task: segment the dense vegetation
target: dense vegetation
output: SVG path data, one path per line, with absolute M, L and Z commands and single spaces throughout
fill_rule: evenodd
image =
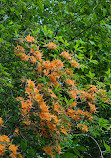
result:
M 1 105 L 0 112 L 0 156 L 6 158 L 10 157 L 15 158 L 15 157 L 36 158 L 51 156 L 66 158 L 109 158 L 111 149 L 110 148 L 110 128 L 111 120 L 110 115 L 111 105 L 110 101 L 111 75 L 110 69 L 111 65 L 111 49 L 110 39 L 111 33 L 110 18 L 110 3 L 106 0 L 92 0 L 86 1 L 81 0 L 57 1 L 51 0 L 27 1 L 23 0 L 19 1 L 9 0 L 2 0 L 0 3 L 2 8 L 0 12 L 1 16 L 0 29 L 0 50 L 0 101 Z

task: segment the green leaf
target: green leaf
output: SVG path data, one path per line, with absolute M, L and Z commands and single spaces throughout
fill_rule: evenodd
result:
M 77 146 L 77 149 L 81 151 L 86 151 L 87 149 L 83 146 Z
M 90 74 L 85 75 L 92 79 L 94 78 L 95 74 L 93 72 L 92 74 L 90 70 L 89 73 Z
M 109 154 L 111 150 L 109 145 L 106 144 L 104 140 L 103 139 L 104 145 L 104 146 L 106 149 L 107 150 L 108 150 Z
M 33 148 L 31 148 L 27 150 L 27 153 L 32 156 L 33 154 L 34 156 L 36 152 L 35 151 Z
M 25 140 L 21 142 L 21 146 L 22 150 L 26 150 L 27 146 L 27 141 Z
M 65 96 L 65 101 L 67 105 L 69 102 Z
M 73 154 L 68 152 L 64 154 L 61 158 L 77 158 L 79 157 Z
M 80 156 L 80 155 L 79 151 L 75 148 L 73 150 L 76 155 Z

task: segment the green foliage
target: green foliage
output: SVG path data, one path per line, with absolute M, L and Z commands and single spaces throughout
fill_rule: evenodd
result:
M 7 72 L 7 68 L 3 67 L 0 62 L 0 85 L 1 85 L 0 89 L 0 93 L 4 91 L 4 88 L 10 87 L 8 88 L 13 88 L 11 75 Z
M 19 80 L 22 78 L 31 78 L 35 81 L 32 71 L 34 67 L 27 64 L 19 59 L 19 58 L 14 52 L 14 48 L 17 44 L 17 39 L 23 35 L 27 35 L 30 33 L 38 38 L 37 39 L 41 43 L 40 47 L 43 47 L 43 44 L 52 41 L 59 45 L 56 51 L 53 51 L 49 54 L 44 54 L 57 59 L 59 50 L 67 50 L 74 56 L 76 60 L 80 62 L 81 66 L 79 70 L 75 69 L 75 77 L 78 82 L 77 84 L 83 86 L 89 84 L 93 84 L 103 88 L 107 90 L 108 99 L 110 98 L 111 78 L 111 74 L 110 70 L 111 66 L 111 60 L 110 56 L 111 52 L 111 42 L 110 38 L 111 34 L 110 15 L 110 6 L 109 1 L 104 0 L 96 1 L 91 0 L 87 1 L 80 0 L 60 1 L 62 0 L 57 1 L 49 0 L 51 1 L 43 0 L 35 1 L 29 0 L 26 2 L 25 0 L 17 1 L 3 0 L 0 2 L 1 8 L 2 8 L 0 12 L 1 16 L 0 27 L 0 32 L 1 36 L 0 41 L 0 95 L 0 101 L 2 105 L 0 111 L 1 115 L 5 121 L 4 125 L 8 127 L 1 132 L 8 134 L 14 132 L 14 128 L 17 128 L 19 125 L 20 114 L 19 109 L 18 111 L 19 106 L 15 100 L 16 96 L 24 96 L 24 84 Z M 103 99 L 97 103 L 97 111 L 100 111 L 94 119 L 95 123 L 90 130 L 93 137 L 98 138 L 98 143 L 100 144 L 103 151 L 106 149 L 107 151 L 103 153 L 107 158 L 109 155 L 109 140 L 108 140 L 110 133 L 110 112 L 111 108 L 109 103 L 103 103 Z M 61 157 L 79 157 L 83 155 L 86 157 L 84 158 L 91 157 L 87 154 L 92 153 L 98 149 L 94 147 L 94 142 L 91 141 L 93 148 L 91 151 L 91 145 L 88 139 L 83 143 L 83 148 L 81 141 L 83 141 L 83 138 L 78 138 L 81 140 L 79 146 L 75 143 L 78 140 L 70 142 L 70 141 L 74 138 L 70 138 L 65 145 L 64 148 L 66 147 L 66 153 Z M 23 153 L 25 153 L 27 157 L 41 157 L 36 152 L 37 143 L 34 148 L 21 136 L 19 136 L 15 143 L 20 143 L 20 147 Z M 46 78 L 38 78 L 37 80 L 41 83 L 47 84 Z M 59 94 L 60 89 L 57 86 L 54 91 Z M 67 105 L 73 100 L 64 99 Z M 40 148 L 38 152 L 42 155 L 41 148 L 37 147 Z M 85 144 L 87 147 L 84 148 Z M 67 145 L 69 141 L 69 147 L 68 145 Z M 95 155 L 96 158 L 98 155 Z M 39 141 L 43 141 L 42 139 Z

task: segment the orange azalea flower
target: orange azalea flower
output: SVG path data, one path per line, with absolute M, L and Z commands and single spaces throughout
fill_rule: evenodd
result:
M 73 118 L 76 122 L 78 121 L 80 117 L 78 116 L 80 115 L 74 115 Z
M 90 121 L 94 120 L 93 119 L 92 115 L 90 115 L 92 114 L 87 111 L 85 111 L 84 114 L 89 120 Z
M 70 104 L 71 108 L 72 106 L 76 107 L 77 103 L 74 102 Z
M 50 71 L 55 71 L 56 69 L 57 64 L 56 66 L 55 63 L 53 61 L 50 63 L 50 67 L 48 67 L 52 70 Z
M 24 109 L 28 109 L 28 104 L 25 102 L 21 102 L 23 110 Z
M 53 152 L 52 151 L 53 147 L 45 146 L 47 147 L 43 147 L 43 149 L 45 152 L 47 154 L 51 156 L 53 156 Z
M 53 92 L 51 89 L 48 89 L 51 97 L 57 99 L 57 97 Z
M 75 81 L 73 80 L 67 79 L 66 83 L 70 85 L 74 85 Z
M 25 60 L 28 61 L 29 57 L 29 56 L 24 53 L 20 53 L 22 52 L 18 53 L 19 56 L 21 60 Z
M 65 51 L 60 54 L 66 59 L 71 59 L 71 55 L 69 55 L 69 53 Z
M 34 56 L 30 56 L 29 58 L 33 64 L 37 62 L 36 58 Z
M 24 124 L 29 125 L 31 124 L 31 121 L 23 121 Z
M 79 63 L 74 60 L 72 60 L 70 61 L 71 67 L 76 68 L 74 67 L 78 67 L 79 69 L 80 65 L 78 64 Z
M 32 91 L 31 87 L 25 87 L 25 93 L 26 93 L 30 96 L 32 96 L 32 94 L 31 94 L 33 90 Z
M 73 100 L 76 100 L 76 91 L 74 90 L 68 92 L 72 94 L 70 96 L 75 99 Z
M 52 50 L 56 49 L 57 46 L 52 42 L 50 42 L 44 46 L 49 48 L 48 49 Z
M 48 76 L 49 72 L 49 70 L 44 69 L 44 71 L 43 71 L 46 76 Z
M 39 94 L 39 90 L 36 88 L 34 88 L 34 92 L 35 94 Z
M 71 125 L 72 124 L 68 123 L 69 131 L 71 129 Z
M 18 45 L 19 46 L 15 47 L 14 52 L 18 53 L 23 52 L 24 52 L 24 48 L 23 47 Z
M 16 136 L 19 135 L 19 129 L 16 128 L 14 132 L 15 137 Z
M 66 72 L 67 74 L 72 75 L 73 73 L 74 72 L 70 69 L 67 69 Z
M 5 152 L 5 145 L 1 145 L 0 143 L 0 155 L 3 155 Z
M 22 81 L 23 84 L 25 81 L 25 80 L 26 79 L 22 78 L 19 80 Z
M 88 132 L 88 128 L 85 124 L 82 128 L 82 131 L 84 131 Z
M 13 153 L 11 153 L 10 156 L 12 158 L 17 158 L 17 155 Z
M 30 36 L 30 34 L 25 38 L 28 43 L 34 42 L 35 41 L 34 37 Z
M 0 126 L 2 126 L 3 122 L 4 122 L 0 116 Z
M 31 121 L 23 121 L 24 124 L 29 125 L 30 125 Z
M 44 86 L 40 83 L 38 83 L 38 87 L 37 85 L 38 89 L 39 89 L 43 87 Z
M 80 99 L 81 98 L 82 100 L 82 98 L 86 100 L 87 99 L 89 101 L 93 101 L 94 99 L 94 95 L 91 94 L 81 90 L 81 91 L 78 92 L 81 93 Z
M 23 115 L 25 111 L 27 114 L 27 110 L 28 112 L 30 110 L 32 106 L 32 102 L 29 100 L 25 101 L 27 102 L 22 102 L 21 100 L 22 107 L 22 111 Z
M 88 127 L 87 126 L 83 124 L 80 124 L 76 127 L 79 128 L 84 132 L 86 132 L 84 131 L 88 132 Z
M 17 153 L 18 147 L 16 147 L 16 146 L 12 144 L 12 145 L 9 146 L 9 151 L 10 149 L 13 153 L 14 154 L 16 155 Z
M 37 94 L 34 96 L 34 100 L 38 101 L 40 103 L 44 102 L 44 101 L 41 95 L 40 94 Z
M 52 115 L 51 118 L 53 118 L 54 122 L 57 124 L 59 124 L 60 120 L 58 120 L 56 115 Z
M 34 53 L 35 51 L 35 49 L 34 48 L 30 48 L 30 53 Z
M 41 61 L 42 61 L 41 56 L 42 58 L 42 54 L 38 51 L 35 51 L 34 54 L 35 58 L 36 57 Z
M 83 115 L 85 113 L 81 110 L 77 110 L 75 113 L 79 115 Z
M 17 97 L 16 100 L 19 101 L 24 101 L 24 98 L 20 97 Z
M 85 97 L 88 101 L 92 101 L 91 100 L 92 97 L 90 93 L 86 93 Z
M 63 62 L 61 60 L 57 59 L 55 60 L 53 60 L 53 64 L 56 65 L 56 68 L 59 69 L 63 68 Z
M 55 130 L 56 132 L 57 128 L 56 125 L 51 122 L 47 121 L 47 125 L 50 131 L 51 134 L 53 130 L 54 131 Z
M 63 127 L 65 126 L 61 126 L 60 130 L 62 130 L 60 131 L 66 135 L 68 135 L 68 134 L 65 128 Z
M 35 88 L 35 86 L 34 82 L 29 79 L 27 79 L 27 83 L 28 85 L 27 86 L 31 88 L 31 87 L 34 88 Z
M 34 103 L 30 102 L 32 101 L 28 99 L 27 98 L 26 103 L 28 105 L 28 109 L 29 111 L 32 107 L 32 104 Z
M 60 72 L 53 72 L 51 73 L 54 77 L 55 75 L 55 78 L 59 79 L 61 76 Z
M 59 109 L 60 105 L 59 107 L 59 104 L 54 104 L 54 111 L 57 111 L 59 113 L 60 110 Z
M 27 109 L 22 109 L 21 111 L 21 115 L 26 115 L 27 113 Z
M 94 113 L 96 112 L 96 108 L 95 105 L 92 104 L 88 102 L 88 105 L 89 103 L 91 113 L 95 112 Z
M 92 85 L 90 85 L 89 93 L 93 93 L 98 91 L 97 90 L 96 86 Z
M 59 146 L 58 144 L 55 148 L 56 152 L 58 152 L 60 155 L 61 149 L 60 144 Z
M 50 69 L 50 65 L 51 63 L 48 59 L 47 61 L 43 61 L 42 65 L 43 63 L 43 65 L 46 69 Z
M 50 80 L 49 85 L 52 85 L 52 82 L 56 87 L 58 84 L 60 88 L 61 86 L 58 81 L 54 80 L 55 81 Z
M 41 112 L 39 115 L 39 116 L 41 119 L 42 120 L 46 120 L 51 121 L 51 116 L 49 112 L 45 113 L 46 112 Z
M 49 76 L 51 82 L 56 82 L 56 80 L 55 76 L 51 73 Z
M 110 99 L 111 98 L 106 99 L 106 97 L 104 103 L 109 103 Z
M 41 63 L 38 63 L 38 64 L 37 68 L 38 72 L 42 72 L 42 67 Z
M 22 158 L 22 155 L 20 153 L 17 158 Z
M 1 142 L 8 143 L 10 142 L 10 138 L 7 137 L 9 136 L 4 135 L 0 135 L 0 144 Z
M 44 102 L 40 104 L 40 109 L 45 112 L 48 112 L 48 106 L 46 106 L 46 104 Z
M 34 44 L 32 44 L 30 49 L 30 53 L 33 53 L 37 50 L 39 50 L 39 46 L 38 46 Z
M 70 117 L 73 117 L 75 112 L 76 111 L 72 109 L 68 109 L 68 111 L 67 112 Z

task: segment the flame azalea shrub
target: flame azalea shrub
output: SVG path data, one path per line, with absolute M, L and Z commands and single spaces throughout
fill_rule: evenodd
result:
M 31 128 L 38 139 L 38 143 L 46 154 L 52 157 L 53 155 L 60 154 L 61 152 L 60 142 L 64 141 L 65 138 L 72 133 L 78 132 L 80 131 L 84 133 L 89 131 L 88 127 L 93 120 L 93 115 L 98 111 L 95 105 L 96 101 L 99 97 L 101 92 L 95 85 L 89 85 L 87 89 L 80 88 L 82 86 L 77 86 L 76 79 L 74 75 L 74 70 L 82 67 L 73 57 L 69 52 L 63 51 L 57 56 L 56 54 L 57 50 L 57 46 L 54 42 L 50 42 L 44 46 L 43 50 L 39 50 L 39 44 L 35 38 L 29 35 L 28 36 L 20 40 L 20 46 L 19 43 L 15 49 L 15 53 L 19 56 L 21 60 L 23 60 L 28 64 L 33 67 L 33 73 L 37 80 L 33 80 L 30 78 L 25 80 L 23 78 L 20 80 L 26 83 L 25 91 L 26 97 L 22 98 L 23 96 L 17 97 L 17 101 L 20 101 L 21 105 L 20 104 L 21 120 L 21 127 L 27 130 Z M 14 134 L 18 134 L 19 131 L 16 129 Z M 102 97 L 107 100 L 107 96 L 103 95 Z M 49 55 L 55 53 L 55 56 L 53 57 Z M 49 54 L 45 55 L 47 49 Z M 13 146 L 8 149 L 12 150 Z

